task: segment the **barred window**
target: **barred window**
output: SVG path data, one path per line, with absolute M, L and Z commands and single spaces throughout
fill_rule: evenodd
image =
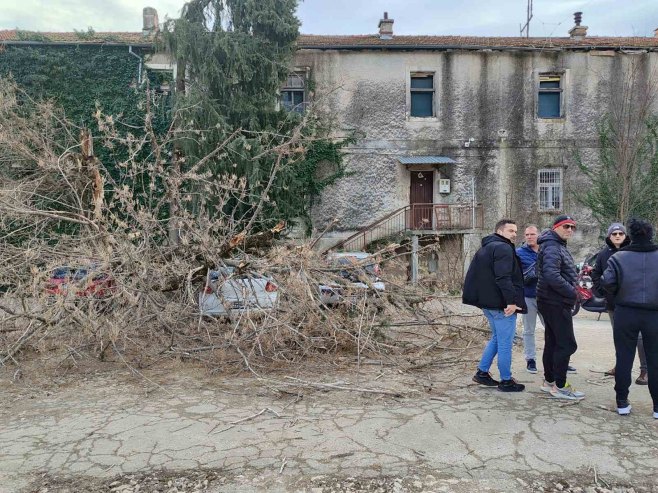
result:
M 540 169 L 538 174 L 539 210 L 561 210 L 563 205 L 562 201 L 563 197 L 562 169 Z

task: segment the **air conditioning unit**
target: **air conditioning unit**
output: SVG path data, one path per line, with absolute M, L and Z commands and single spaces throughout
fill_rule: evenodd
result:
M 439 193 L 444 194 L 446 194 L 450 193 L 450 179 L 439 179 Z

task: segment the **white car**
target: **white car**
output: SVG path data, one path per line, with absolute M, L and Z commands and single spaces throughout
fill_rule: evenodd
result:
M 226 316 L 232 318 L 243 312 L 251 311 L 255 312 L 272 309 L 276 305 L 278 298 L 278 287 L 272 278 L 254 272 L 238 273 L 234 267 L 223 267 L 208 272 L 205 285 L 199 294 L 199 306 L 201 315 L 210 316 Z
M 331 254 L 326 258 L 329 264 L 336 267 L 345 266 L 346 268 L 337 273 L 342 277 L 350 282 L 346 285 L 333 283 L 320 284 L 318 288 L 320 301 L 325 305 L 335 305 L 343 303 L 356 304 L 365 296 L 371 295 L 376 296 L 385 291 L 385 285 L 379 277 L 380 267 L 376 259 L 366 252 L 340 252 Z

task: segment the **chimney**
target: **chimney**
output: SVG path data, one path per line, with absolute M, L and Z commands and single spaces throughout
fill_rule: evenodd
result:
M 143 26 L 142 35 L 147 36 L 153 34 L 159 31 L 159 24 L 157 10 L 151 7 L 144 7 L 143 10 Z
M 588 27 L 586 26 L 581 26 L 582 18 L 582 12 L 575 12 L 574 14 L 575 26 L 570 29 L 569 34 L 571 38 L 577 39 L 581 39 L 586 36 Z
M 388 12 L 384 12 L 383 19 L 380 19 L 378 27 L 379 27 L 379 33 L 380 39 L 392 39 L 393 35 L 393 26 L 394 20 L 388 18 Z

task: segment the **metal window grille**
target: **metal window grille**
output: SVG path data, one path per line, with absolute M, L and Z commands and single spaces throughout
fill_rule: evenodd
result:
M 562 210 L 563 193 L 562 174 L 562 169 L 541 169 L 538 173 L 539 210 Z

